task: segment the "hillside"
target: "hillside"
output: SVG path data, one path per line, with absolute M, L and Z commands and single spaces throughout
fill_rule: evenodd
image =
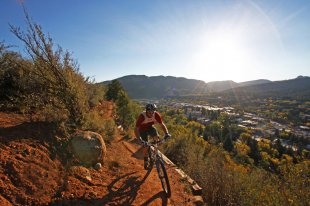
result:
M 130 76 L 125 76 L 117 79 L 122 85 L 128 94 L 132 98 L 161 98 L 167 96 L 177 96 L 183 94 L 201 93 L 205 92 L 206 88 L 206 84 L 202 81 L 190 79 L 182 78 L 167 76 L 168 77 L 162 76 L 158 76 L 150 77 L 143 75 L 128 75 Z M 111 81 L 106 81 L 108 82 L 103 82 L 103 84 L 107 84 Z
M 168 97 L 204 95 L 223 95 L 230 98 L 255 97 L 269 97 L 306 98 L 310 98 L 310 77 L 299 77 L 294 79 L 279 81 L 273 81 L 262 79 L 238 83 L 230 80 L 224 81 L 215 81 L 206 83 L 199 80 L 189 79 L 178 77 L 166 76 L 158 76 L 150 77 L 143 75 L 130 75 L 116 79 L 120 82 L 131 98 L 140 99 L 147 98 L 151 99 Z M 110 81 L 100 83 L 103 84 L 108 84 Z
M 259 80 L 248 81 L 239 83 L 238 86 L 242 87 L 243 86 L 248 86 L 262 84 L 268 83 L 272 82 L 272 81 L 265 79 L 257 79 Z
M 236 87 L 225 91 L 220 94 L 229 97 L 234 98 L 238 100 L 251 97 L 258 98 L 265 98 L 269 97 L 284 98 L 304 99 L 306 100 L 310 98 L 310 77 L 300 77 L 288 80 L 278 81 L 271 82 L 257 85 L 253 85 L 241 87 Z
M 70 158 L 65 147 L 60 145 L 60 134 L 56 134 L 53 125 L 41 122 L 31 122 L 28 117 L 15 114 L 4 113 L 0 113 L 0 163 L 0 206 L 21 205 L 133 205 L 194 205 L 193 197 L 187 188 L 186 184 L 180 182 L 180 175 L 177 174 L 172 165 L 168 165 L 168 170 L 172 191 L 172 197 L 167 199 L 163 192 L 155 169 L 146 172 L 143 168 L 143 164 L 141 148 L 133 138 L 126 138 L 119 134 L 111 144 L 107 146 L 107 158 L 105 163 L 99 171 L 92 168 L 86 168 L 81 166 Z
M 154 76 L 150 77 L 143 75 L 128 75 L 117 79 L 122 85 L 130 97 L 135 99 L 144 98 L 161 98 L 169 96 L 177 96 L 188 95 L 205 94 L 210 93 L 219 92 L 239 86 L 245 84 L 239 84 L 235 82 L 230 80 L 226 81 L 217 81 L 205 83 L 204 81 L 180 77 L 164 76 Z M 253 85 L 264 83 L 266 81 L 251 81 L 246 83 Z M 106 81 L 101 83 L 107 85 L 112 81 Z

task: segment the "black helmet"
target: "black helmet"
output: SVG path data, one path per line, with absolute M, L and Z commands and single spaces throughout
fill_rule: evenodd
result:
M 146 111 L 156 111 L 157 107 L 155 104 L 147 104 L 145 108 L 146 108 Z

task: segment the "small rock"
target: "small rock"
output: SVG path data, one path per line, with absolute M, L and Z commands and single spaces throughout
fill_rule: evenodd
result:
M 93 167 L 97 170 L 101 169 L 102 166 L 101 163 L 95 163 L 97 164 Z
M 89 181 L 90 183 L 92 180 L 92 179 L 90 175 L 89 176 L 85 176 L 85 179 Z

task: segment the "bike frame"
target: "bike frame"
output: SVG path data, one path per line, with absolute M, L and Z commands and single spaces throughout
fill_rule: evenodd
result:
M 171 192 L 170 185 L 168 177 L 165 166 L 165 163 L 161 154 L 158 149 L 159 145 L 166 141 L 165 139 L 157 140 L 154 139 L 156 138 L 153 138 L 154 142 L 147 142 L 143 141 L 144 143 L 147 147 L 148 153 L 150 160 L 149 170 L 153 168 L 153 164 L 155 163 L 158 175 L 162 184 L 163 189 L 167 196 L 168 197 L 172 196 L 171 195 Z

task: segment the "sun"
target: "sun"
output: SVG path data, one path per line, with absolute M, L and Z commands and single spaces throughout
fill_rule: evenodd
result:
M 223 30 L 212 33 L 206 33 L 200 41 L 199 48 L 198 46 L 197 51 L 193 56 L 193 61 L 194 71 L 204 76 L 204 79 L 223 80 L 232 80 L 247 79 L 247 72 L 250 66 L 250 55 L 245 46 L 243 37 L 232 32 Z

